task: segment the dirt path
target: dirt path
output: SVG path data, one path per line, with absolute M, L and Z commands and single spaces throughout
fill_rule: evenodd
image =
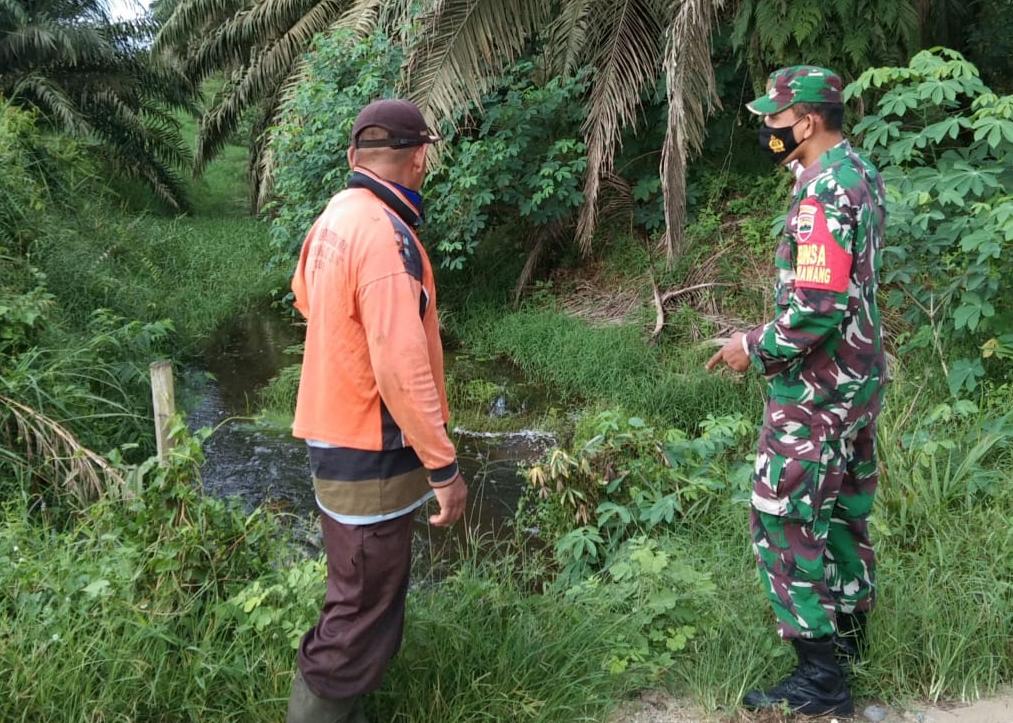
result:
M 891 707 L 863 702 L 852 720 L 856 723 L 1013 723 L 1013 691 L 969 704 L 932 704 Z M 721 712 L 708 714 L 685 700 L 674 698 L 663 692 L 650 691 L 624 706 L 611 723 L 782 723 L 789 720 L 778 714 L 752 714 L 741 710 L 731 714 Z M 831 718 L 806 720 L 832 721 Z

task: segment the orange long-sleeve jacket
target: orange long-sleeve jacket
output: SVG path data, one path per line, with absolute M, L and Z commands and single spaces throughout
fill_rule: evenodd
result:
M 444 381 L 444 363 L 436 305 L 436 290 L 431 263 L 414 230 L 419 212 L 394 185 L 361 167 L 354 172 L 347 188 L 334 196 L 305 239 L 292 283 L 296 307 L 307 320 L 306 344 L 293 429 L 295 436 L 347 451 L 327 475 L 332 479 L 365 480 L 395 477 L 411 465 L 404 458 L 414 452 L 428 472 L 429 483 L 436 486 L 453 480 L 457 473 L 455 450 L 446 430 L 449 414 Z M 377 506 L 358 503 L 350 507 L 378 513 Z M 410 500 L 399 492 L 396 504 Z M 379 507 L 391 507 L 389 499 Z

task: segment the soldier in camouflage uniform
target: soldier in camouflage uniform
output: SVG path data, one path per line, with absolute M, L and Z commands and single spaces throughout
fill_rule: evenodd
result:
M 876 297 L 885 214 L 883 184 L 877 170 L 855 152 L 840 131 L 843 112 L 841 79 L 829 70 L 812 66 L 794 66 L 771 73 L 766 94 L 748 105 L 749 110 L 765 118 L 759 132 L 760 145 L 780 164 L 801 164 L 776 257 L 775 315 L 772 321 L 735 336 L 707 362 L 710 369 L 722 362 L 740 372 L 752 367 L 767 377 L 769 392 L 757 452 L 753 482 L 751 528 L 762 584 L 773 606 L 781 636 L 791 640 L 800 659 L 797 669 L 771 690 L 748 692 L 743 703 L 752 708 L 787 706 L 805 714 L 851 714 L 853 706 L 841 662 L 853 662 L 863 635 L 865 616 L 875 600 L 874 556 L 867 524 L 877 483 L 875 423 L 881 405 L 886 369 Z

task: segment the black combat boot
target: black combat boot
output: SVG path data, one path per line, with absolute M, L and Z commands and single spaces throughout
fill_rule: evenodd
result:
M 785 706 L 793 712 L 808 715 L 835 715 L 850 716 L 855 710 L 844 672 L 836 660 L 834 641 L 830 635 L 819 639 L 796 639 L 792 641 L 798 658 L 798 664 L 795 671 L 779 684 L 766 691 L 750 691 L 743 697 L 743 706 L 755 710 Z
M 838 661 L 845 670 L 850 670 L 864 659 L 866 644 L 866 632 L 867 614 L 863 612 L 838 613 L 836 617 L 837 621 L 837 633 L 834 637 L 835 653 Z

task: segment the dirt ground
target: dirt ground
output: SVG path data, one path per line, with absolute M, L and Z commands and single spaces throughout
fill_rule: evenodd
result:
M 856 715 L 850 720 L 856 723 L 981 723 L 1013 723 L 1013 690 L 1005 694 L 971 703 L 909 705 L 903 708 L 884 706 L 866 700 L 856 705 Z M 708 714 L 690 703 L 656 691 L 649 691 L 624 706 L 613 719 L 611 723 L 785 723 L 790 720 L 802 720 L 801 716 L 791 719 L 778 714 L 754 714 L 741 710 L 731 714 L 718 712 Z M 830 723 L 834 718 L 827 717 L 817 719 L 807 718 L 803 719 Z M 879 711 L 869 709 L 875 706 Z

